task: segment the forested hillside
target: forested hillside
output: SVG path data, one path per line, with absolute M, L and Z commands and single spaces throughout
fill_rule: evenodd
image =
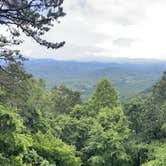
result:
M 106 79 L 100 80 L 95 89 L 86 102 L 82 102 L 80 92 L 71 89 L 64 86 L 55 86 L 49 91 L 46 90 L 45 82 L 41 79 L 37 80 L 31 75 L 26 73 L 20 64 L 11 64 L 3 70 L 1 70 L 0 77 L 1 88 L 0 91 L 0 165 L 9 166 L 7 165 L 22 166 L 49 166 L 53 165 L 62 166 L 149 166 L 166 166 L 166 75 L 166 71 L 159 81 L 155 83 L 152 89 L 152 95 L 145 96 L 144 98 L 134 98 L 122 105 L 117 91 L 113 84 Z
M 134 96 L 142 92 L 146 91 L 157 81 L 158 81 L 166 67 L 166 63 L 163 61 L 157 61 L 153 60 L 149 61 L 137 60 L 119 59 L 113 60 L 115 59 L 109 60 L 113 62 L 85 62 L 63 61 L 59 61 L 48 59 L 31 59 L 25 62 L 25 67 L 28 72 L 32 73 L 37 78 L 42 78 L 46 80 L 46 85 L 49 89 L 56 85 L 64 85 L 71 88 L 81 91 L 84 101 L 88 98 L 95 89 L 96 85 L 101 79 L 106 78 L 111 81 L 117 88 L 120 94 L 120 98 L 123 100 Z

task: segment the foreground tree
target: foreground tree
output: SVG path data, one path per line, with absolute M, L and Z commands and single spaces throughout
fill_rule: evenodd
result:
M 32 78 L 32 75 L 26 73 L 22 66 L 18 64 L 12 63 L 11 63 L 3 70 L 1 67 L 0 72 L 0 88 L 3 92 L 0 96 L 0 101 L 9 105 L 13 105 L 18 106 L 22 104 L 26 101 L 27 101 L 28 96 L 28 92 L 27 81 Z
M 81 161 L 79 157 L 76 157 L 76 151 L 74 147 L 66 144 L 59 139 L 54 137 L 54 136 L 49 133 L 45 134 L 45 135 L 39 132 L 35 135 L 34 136 L 34 143 L 33 147 L 38 154 L 44 158 L 45 158 L 51 163 L 49 164 L 60 166 L 81 166 Z
M 105 166 L 109 165 L 112 166 L 121 165 L 125 166 L 128 162 L 129 158 L 126 152 L 125 144 L 128 138 L 129 133 L 128 122 L 120 105 L 120 101 L 119 101 L 117 93 L 113 85 L 106 80 L 102 80 L 97 86 L 97 89 L 88 102 L 82 105 L 76 105 L 72 111 L 67 115 L 60 115 L 57 119 L 54 126 L 60 126 L 60 130 L 58 132 L 61 139 L 65 142 L 70 145 L 74 145 L 77 151 L 83 162 L 83 166 Z
M 158 141 L 151 143 L 148 147 L 148 160 L 143 164 L 141 165 L 144 166 L 165 166 L 166 164 L 166 142 L 164 141 Z
M 81 161 L 79 157 L 76 157 L 76 153 L 75 148 L 66 144 L 59 139 L 55 137 L 48 131 L 47 133 L 43 134 L 42 132 L 38 131 L 38 132 L 34 134 L 35 133 L 28 134 L 26 126 L 24 126 L 24 122 L 25 120 L 18 114 L 19 110 L 16 110 L 9 108 L 0 105 L 0 165 L 18 165 L 16 166 L 29 165 L 34 166 L 41 165 L 45 165 L 47 166 L 53 164 L 51 165 L 68 166 L 79 166 L 81 165 Z M 36 128 L 33 125 L 32 128 Z
M 13 62 L 18 63 L 25 59 L 20 55 L 18 50 L 11 50 L 10 47 L 14 45 L 18 45 L 23 42 L 19 39 L 20 35 L 20 32 L 22 32 L 27 36 L 32 38 L 38 43 L 41 45 L 48 47 L 46 48 L 51 48 L 56 49 L 64 45 L 65 42 L 53 43 L 46 40 L 42 38 L 43 35 L 50 30 L 50 28 L 54 25 L 53 22 L 56 21 L 58 22 L 58 18 L 64 16 L 65 14 L 62 7 L 63 0 L 1 0 L 0 3 L 0 22 L 1 28 L 5 28 L 9 31 L 9 35 L 5 36 L 1 34 L 0 39 L 0 68 L 4 68 L 4 63 Z
M 23 42 L 20 38 L 21 32 L 35 40 L 39 44 L 47 47 L 48 48 L 57 49 L 64 45 L 65 42 L 55 43 L 49 42 L 41 37 L 50 30 L 50 28 L 54 25 L 53 22 L 58 20 L 59 17 L 63 17 L 65 14 L 62 7 L 63 0 L 0 0 L 0 24 L 1 28 L 6 30 L 7 34 L 0 34 L 0 93 L 0 102 L 4 102 L 11 105 L 24 105 L 24 103 L 29 97 L 28 90 L 29 86 L 27 86 L 27 80 L 31 76 L 26 73 L 23 69 L 22 64 L 25 59 L 18 50 L 11 49 L 14 45 L 18 45 Z
M 126 152 L 125 145 L 128 138 L 129 131 L 128 127 L 128 123 L 124 114 L 121 108 L 119 107 L 112 109 L 106 107 L 102 109 L 101 110 L 96 117 L 96 120 L 91 129 L 89 132 L 89 135 L 84 147 L 82 150 L 84 152 L 84 156 L 86 156 L 86 165 L 93 166 L 113 166 L 120 165 L 125 166 L 129 159 L 129 157 Z
M 147 146 L 147 141 L 148 133 L 146 136 L 145 132 L 146 128 L 142 126 L 146 123 L 147 120 L 145 118 L 145 107 L 147 104 L 146 100 L 144 99 L 139 99 L 135 98 L 137 99 L 133 99 L 124 104 L 124 109 L 126 114 L 129 121 L 129 127 L 131 130 L 129 137 L 128 143 L 127 144 L 128 154 L 129 154 L 131 158 L 130 161 L 130 165 L 133 166 L 141 166 L 142 163 L 146 160 Z
M 0 150 L 1 158 L 0 165 L 21 165 L 22 155 L 28 148 L 28 147 L 32 146 L 32 139 L 30 135 L 24 133 L 24 129 L 25 129 L 23 125 L 23 121 L 20 116 L 16 113 L 16 110 L 12 110 L 4 107 L 1 105 L 0 106 Z
M 61 47 L 64 43 L 65 42 L 57 43 L 52 43 L 48 42 L 45 40 L 41 39 L 41 36 L 45 34 L 44 33 L 49 31 L 51 26 L 53 26 L 52 22 L 65 15 L 61 6 L 63 2 L 63 0 L 5 0 L 0 2 L 0 24 L 8 26 L 10 31 L 13 36 L 18 36 L 19 34 L 19 30 L 22 30 L 27 36 L 31 37 L 37 42 L 42 45 L 46 46 L 49 48 L 57 48 Z M 14 27 L 11 25 L 15 25 Z

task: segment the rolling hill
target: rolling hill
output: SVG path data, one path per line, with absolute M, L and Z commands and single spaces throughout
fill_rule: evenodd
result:
M 152 87 L 155 82 L 161 77 L 162 73 L 166 68 L 166 62 L 162 61 L 158 61 L 148 60 L 150 61 L 136 60 L 133 61 L 129 60 L 116 60 L 112 62 L 87 62 L 65 61 L 60 61 L 49 59 L 31 59 L 25 62 L 25 68 L 28 72 L 33 74 L 37 78 L 43 78 L 46 82 L 49 89 L 54 86 L 63 84 L 71 88 L 76 89 L 81 91 L 85 100 L 94 89 L 98 81 L 103 78 L 106 78 L 113 82 L 113 83 L 117 88 L 120 94 L 122 100 L 132 97 L 144 91 L 150 87 Z

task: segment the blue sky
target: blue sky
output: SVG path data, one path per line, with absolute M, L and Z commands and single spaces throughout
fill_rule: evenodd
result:
M 111 57 L 145 58 L 166 59 L 166 24 L 165 20 L 166 14 L 166 0 L 94 0 L 64 0 L 64 10 L 67 14 L 67 16 L 60 20 L 60 24 L 55 23 L 55 25 L 50 32 L 48 32 L 44 37 L 53 42 L 66 40 L 66 45 L 62 48 L 58 50 L 49 50 L 36 44 L 34 41 L 23 36 L 25 42 L 20 48 L 23 54 L 33 57 L 40 58 L 50 58 L 70 60 L 97 60 L 108 59 Z

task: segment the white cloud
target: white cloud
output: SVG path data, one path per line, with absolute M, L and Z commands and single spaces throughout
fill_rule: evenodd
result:
M 54 28 L 44 36 L 49 40 L 54 42 L 66 40 L 66 44 L 64 48 L 57 50 L 48 50 L 34 43 L 31 39 L 27 39 L 21 48 L 22 52 L 34 57 L 51 57 L 59 59 L 81 59 L 88 60 L 86 59 L 96 60 L 102 56 L 111 57 L 147 58 L 153 58 L 166 59 L 166 25 L 165 21 L 166 11 L 166 2 L 163 0 L 100 0 L 64 0 L 64 9 L 67 13 L 66 17 L 62 19 L 60 24 L 55 24 Z

